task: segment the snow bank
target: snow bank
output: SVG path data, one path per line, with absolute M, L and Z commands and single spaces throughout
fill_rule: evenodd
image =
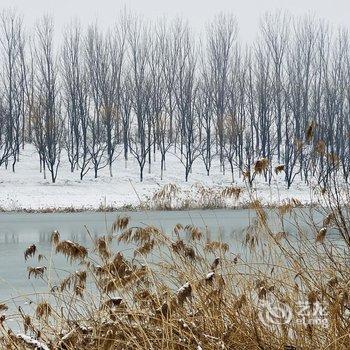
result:
M 97 180 L 90 171 L 81 182 L 78 171 L 71 174 L 69 163 L 63 154 L 56 184 L 51 184 L 48 173 L 47 180 L 43 179 L 43 174 L 39 172 L 39 160 L 35 149 L 30 145 L 26 145 L 20 156 L 20 161 L 16 165 L 14 174 L 11 168 L 5 169 L 4 165 L 0 169 L 0 208 L 7 211 L 24 210 L 61 210 L 69 208 L 80 210 L 96 210 L 108 207 L 119 208 L 126 207 L 130 208 L 139 206 L 140 202 L 148 203 L 155 192 L 165 185 L 171 183 L 176 184 L 183 193 L 190 193 L 194 185 L 199 184 L 209 188 L 223 188 L 231 185 L 231 174 L 228 170 L 224 176 L 220 171 L 218 161 L 214 160 L 211 175 L 207 176 L 204 166 L 199 158 L 195 163 L 188 184 L 184 180 L 184 167 L 176 156 L 172 154 L 167 155 L 166 169 L 163 180 L 160 179 L 160 163 L 157 158 L 152 164 L 151 173 L 148 173 L 148 163 L 145 167 L 143 184 L 139 180 L 139 169 L 135 160 L 130 158 L 126 166 L 123 158 L 115 160 L 113 171 L 114 177 L 110 177 L 108 168 L 102 169 Z M 281 173 L 275 177 L 271 186 L 267 186 L 258 175 L 255 181 L 254 196 L 258 197 L 266 204 L 274 204 L 289 198 L 295 198 L 306 204 L 313 202 L 313 193 L 311 188 L 302 182 L 296 180 L 291 189 L 287 190 Z M 241 206 L 250 199 L 249 191 L 245 190 L 239 199 L 232 202 L 232 206 Z M 238 176 L 237 171 L 235 186 L 246 188 L 245 184 Z

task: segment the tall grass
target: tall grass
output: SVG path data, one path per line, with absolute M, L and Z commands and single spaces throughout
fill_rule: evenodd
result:
M 58 232 L 52 233 L 52 246 L 55 254 L 62 254 L 79 269 L 57 279 L 47 266 L 32 267 L 29 271 L 30 278 L 46 279 L 50 293 L 38 296 L 31 313 L 25 313 L 21 308 L 15 318 L 21 322 L 21 330 L 12 330 L 6 314 L 7 305 L 1 304 L 1 348 L 10 349 L 232 349 L 350 349 L 350 269 L 349 218 L 346 205 L 338 205 L 332 195 L 329 204 L 322 207 L 323 220 L 317 223 L 307 211 L 297 211 L 298 202 L 289 201 L 277 208 L 274 225 L 271 216 L 257 200 L 252 203 L 256 216 L 242 237 L 245 254 L 239 254 L 242 248 L 222 241 L 211 239 L 210 233 L 193 226 L 177 224 L 170 233 L 153 226 L 134 227 L 127 217 L 119 217 L 106 235 L 93 240 L 93 247 L 86 247 L 76 242 L 61 239 Z M 25 253 L 26 259 L 34 261 L 39 252 L 31 245 Z M 118 250 L 118 243 L 127 244 L 130 250 L 124 253 Z
M 206 187 L 200 183 L 196 183 L 186 190 L 182 190 L 175 184 L 170 183 L 162 187 L 157 191 L 154 194 L 146 203 L 141 203 L 141 207 L 150 209 L 165 210 L 205 209 L 224 208 L 244 207 L 244 203 L 238 202 L 243 192 L 243 188 L 235 186 L 219 187 Z

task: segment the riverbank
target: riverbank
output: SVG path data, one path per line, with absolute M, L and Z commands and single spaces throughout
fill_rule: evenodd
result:
M 27 144 L 15 168 L 15 172 L 2 166 L 0 170 L 0 211 L 48 212 L 107 211 L 113 211 L 155 209 L 195 209 L 218 208 L 246 208 L 252 197 L 257 198 L 266 206 L 274 206 L 294 198 L 304 205 L 313 205 L 316 195 L 312 186 L 309 186 L 297 179 L 290 189 L 286 189 L 283 179 L 283 173 L 275 176 L 270 187 L 261 176 L 257 176 L 254 183 L 253 189 L 249 189 L 239 175 L 238 171 L 234 174 L 235 181 L 232 185 L 232 175 L 228 171 L 224 176 L 220 171 L 217 158 L 213 163 L 210 176 L 205 175 L 206 171 L 200 159 L 195 163 L 188 182 L 184 182 L 184 169 L 175 155 L 169 154 L 167 160 L 167 168 L 162 181 L 160 174 L 160 165 L 157 159 L 153 162 L 150 174 L 146 165 L 143 183 L 139 181 L 139 169 L 136 161 L 131 158 L 126 165 L 123 159 L 117 159 L 113 169 L 113 177 L 109 177 L 109 170 L 105 168 L 101 170 L 96 180 L 91 171 L 80 181 L 78 172 L 71 173 L 65 156 L 62 156 L 61 164 L 58 173 L 57 183 L 52 184 L 49 178 L 45 180 L 39 169 L 39 161 L 35 149 Z M 233 187 L 239 189 L 239 196 L 221 196 L 224 189 Z M 163 199 L 156 196 L 165 189 L 173 192 L 163 194 Z M 171 184 L 176 184 L 176 190 Z

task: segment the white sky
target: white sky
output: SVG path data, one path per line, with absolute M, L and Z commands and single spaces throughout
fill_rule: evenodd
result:
M 113 23 L 118 13 L 125 7 L 130 10 L 135 10 L 151 19 L 165 15 L 170 18 L 180 15 L 188 20 L 193 27 L 199 29 L 218 12 L 223 11 L 232 12 L 238 18 L 241 39 L 251 40 L 255 36 L 260 16 L 267 11 L 279 9 L 287 10 L 293 14 L 300 15 L 311 13 L 319 17 L 329 20 L 332 24 L 345 26 L 350 28 L 350 0 L 222 0 L 134 0 L 18 0 L 0 0 L 0 8 L 16 8 L 24 17 L 25 22 L 29 27 L 43 14 L 51 14 L 55 21 L 57 32 L 61 32 L 65 24 L 69 23 L 73 18 L 78 18 L 83 23 L 89 23 L 96 20 L 102 26 L 107 26 Z

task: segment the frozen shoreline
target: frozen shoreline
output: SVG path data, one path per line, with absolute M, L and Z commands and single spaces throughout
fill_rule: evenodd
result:
M 152 167 L 150 175 L 146 164 L 144 182 L 139 182 L 139 173 L 136 161 L 131 158 L 128 162 L 126 169 L 123 158 L 116 159 L 113 170 L 114 177 L 110 177 L 107 168 L 102 169 L 97 179 L 93 178 L 92 172 L 88 173 L 81 182 L 78 172 L 70 173 L 68 162 L 63 154 L 56 184 L 52 184 L 49 179 L 45 180 L 39 170 L 39 162 L 35 149 L 27 144 L 21 155 L 20 162 L 16 163 L 15 173 L 10 169 L 0 168 L 0 211 L 48 212 L 53 211 L 101 211 L 122 210 L 155 209 L 152 199 L 155 193 L 168 184 L 177 184 L 178 193 L 173 196 L 187 204 L 174 209 L 190 209 L 192 203 L 187 201 L 191 198 L 194 209 L 205 208 L 211 208 L 209 197 L 206 203 L 202 203 L 198 196 L 203 196 L 203 189 L 213 193 L 231 185 L 231 172 L 220 173 L 217 158 L 213 163 L 211 174 L 209 178 L 205 173 L 205 169 L 199 158 L 195 163 L 188 184 L 184 180 L 184 168 L 177 158 L 169 153 L 167 157 L 167 170 L 164 174 L 164 179 L 160 181 L 160 165 L 158 161 L 152 162 Z M 275 176 L 270 187 L 257 176 L 254 186 L 253 197 L 261 200 L 262 204 L 268 206 L 274 206 L 293 197 L 305 205 L 312 205 L 315 201 L 315 194 L 311 187 L 300 181 L 295 181 L 291 188 L 287 190 L 283 178 L 283 173 Z M 244 189 L 238 199 L 231 198 L 222 205 L 213 202 L 212 208 L 218 207 L 239 208 L 245 207 L 250 200 L 252 195 L 247 189 L 245 184 L 236 173 L 234 186 Z

